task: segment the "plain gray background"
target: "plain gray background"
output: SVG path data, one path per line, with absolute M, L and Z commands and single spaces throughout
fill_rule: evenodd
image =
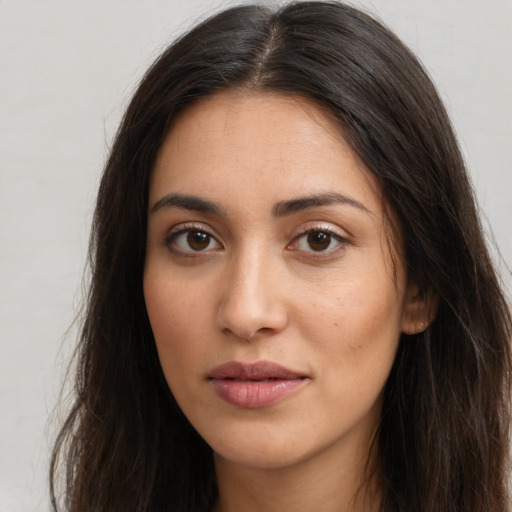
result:
M 218 0 L 76 0 L 0 0 L 0 380 L 0 512 L 39 511 L 49 510 L 46 486 L 48 450 L 60 416 L 48 417 L 55 406 L 76 333 L 69 329 L 80 303 L 82 273 L 86 257 L 88 233 L 97 184 L 108 147 L 126 102 L 147 65 L 173 38 L 198 19 L 234 2 Z M 512 266 L 512 238 L 509 231 L 512 218 L 512 0 L 361 0 L 353 2 L 380 16 L 419 55 L 436 82 L 452 116 L 476 186 L 478 197 L 508 266 Z M 504 265 L 500 266 L 510 289 L 511 278 Z

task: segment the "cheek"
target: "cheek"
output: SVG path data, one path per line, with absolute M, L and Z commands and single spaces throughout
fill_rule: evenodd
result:
M 146 281 L 144 287 L 147 310 L 154 336 L 159 359 L 167 383 L 175 399 L 183 410 L 187 410 L 187 404 L 194 403 L 198 406 L 207 406 L 202 401 L 201 395 L 198 391 L 200 383 L 196 377 L 192 378 L 191 368 L 197 369 L 197 361 L 200 360 L 201 348 L 197 343 L 200 326 L 198 321 L 197 306 L 176 292 L 176 287 L 163 287 L 161 281 L 156 283 Z
M 354 390 L 364 389 L 374 377 L 376 385 L 384 382 L 393 362 L 400 337 L 402 308 L 400 297 L 392 282 L 379 281 L 375 279 L 360 279 L 352 282 L 332 283 L 328 293 L 318 294 L 307 307 L 303 307 L 300 314 L 303 332 L 311 340 L 310 344 L 330 380 L 349 386 Z M 340 381 L 340 375 L 346 377 Z
M 320 329 L 326 332 L 326 338 L 337 337 L 336 333 L 348 340 L 354 340 L 359 339 L 360 345 L 365 341 L 371 342 L 375 335 L 379 337 L 387 337 L 391 335 L 399 335 L 403 308 L 402 301 L 399 294 L 392 283 L 378 283 L 374 280 L 364 279 L 358 279 L 349 281 L 345 280 L 339 283 L 331 282 L 329 288 L 323 290 L 320 294 L 318 291 L 309 293 L 308 300 L 300 304 L 300 315 L 310 330 Z
M 168 380 L 171 376 L 176 376 L 185 371 L 193 357 L 195 349 L 196 331 L 200 329 L 201 310 L 194 298 L 185 296 L 181 293 L 177 293 L 175 282 L 148 274 L 144 280 L 144 291 L 146 306 L 161 364 L 165 375 Z
M 191 286 L 190 282 L 185 282 L 167 269 L 160 269 L 155 265 L 146 270 L 144 278 L 144 295 L 149 318 L 157 341 L 169 340 L 173 338 L 172 333 L 181 332 L 185 335 L 197 328 L 211 308 L 208 304 L 208 294 L 204 292 L 207 286 Z

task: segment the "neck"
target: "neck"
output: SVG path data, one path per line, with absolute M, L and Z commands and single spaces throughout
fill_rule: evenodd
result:
M 215 461 L 219 491 L 219 499 L 214 512 L 234 512 L 242 510 L 246 512 L 304 512 L 311 511 L 334 512 L 376 512 L 380 510 L 381 498 L 381 489 L 378 471 L 370 471 L 375 465 L 375 457 L 357 457 L 357 451 L 341 453 L 337 450 L 327 449 L 324 453 L 284 468 L 256 468 L 226 460 L 216 455 Z

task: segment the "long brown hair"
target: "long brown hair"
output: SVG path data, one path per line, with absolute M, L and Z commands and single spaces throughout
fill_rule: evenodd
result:
M 192 428 L 179 409 L 163 377 L 145 307 L 142 289 L 148 200 L 148 182 L 157 153 L 174 117 L 187 104 L 226 88 L 277 92 L 314 98 L 337 121 L 344 136 L 379 183 L 386 202 L 398 217 L 405 240 L 408 272 L 425 294 L 438 297 L 437 317 L 425 332 L 401 338 L 396 360 L 385 389 L 383 413 L 377 439 L 379 471 L 384 483 L 383 511 L 504 512 L 508 505 L 507 484 L 510 408 L 511 318 L 484 242 L 473 193 L 449 118 L 430 79 L 414 56 L 389 30 L 366 14 L 338 2 L 295 2 L 276 10 L 256 5 L 231 8 L 200 24 L 171 45 L 150 68 L 140 84 L 121 123 L 103 175 L 96 206 L 90 246 L 91 282 L 77 356 L 76 400 L 56 442 L 51 467 L 51 493 L 54 510 L 84 511 L 209 511 L 218 495 L 210 449 Z M 56 480 L 64 482 L 60 495 L 55 488 Z

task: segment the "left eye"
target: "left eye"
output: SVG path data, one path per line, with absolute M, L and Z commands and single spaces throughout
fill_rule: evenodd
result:
M 328 230 L 311 230 L 306 232 L 296 239 L 295 248 L 302 251 L 315 252 L 326 252 L 332 250 L 342 244 L 344 240 L 342 237 Z
M 172 235 L 169 241 L 169 246 L 174 247 L 183 252 L 202 252 L 213 249 L 217 249 L 221 247 L 219 243 L 215 239 L 215 238 L 208 233 L 204 231 L 196 229 L 188 229 Z

